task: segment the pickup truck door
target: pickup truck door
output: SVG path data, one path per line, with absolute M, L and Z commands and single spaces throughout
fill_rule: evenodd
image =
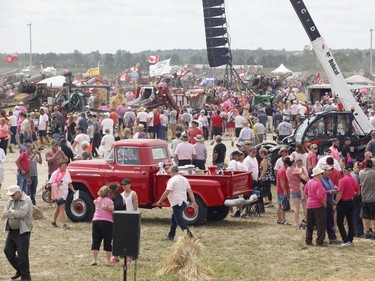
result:
M 143 148 L 135 147 L 127 147 L 118 147 L 113 150 L 107 161 L 111 168 L 106 172 L 105 177 L 105 182 L 116 182 L 121 183 L 126 178 L 130 179 L 132 183 L 132 189 L 137 192 L 139 201 L 139 205 L 141 205 L 147 201 L 148 201 L 145 197 L 145 189 L 147 192 L 149 181 L 149 176 L 145 166 L 140 165 L 140 161 L 142 153 Z

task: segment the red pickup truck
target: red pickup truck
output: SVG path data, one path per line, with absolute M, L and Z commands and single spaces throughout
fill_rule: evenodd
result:
M 160 207 L 156 204 L 164 191 L 170 175 L 158 173 L 160 161 L 168 167 L 172 164 L 167 142 L 160 140 L 136 139 L 138 140 L 125 140 L 117 141 L 107 160 L 82 160 L 71 162 L 67 168 L 71 175 L 74 188 L 80 190 L 79 200 L 73 200 L 73 194 L 69 194 L 66 204 L 66 212 L 71 221 L 91 221 L 95 209 L 93 201 L 97 196 L 99 188 L 109 182 L 117 182 L 121 183 L 124 178 L 130 178 L 132 182 L 132 189 L 138 193 L 139 208 L 151 208 Z M 184 217 L 188 224 L 192 225 L 202 223 L 206 220 L 223 220 L 228 214 L 230 206 L 244 201 L 241 197 L 250 195 L 252 191 L 251 186 L 251 172 L 236 172 L 224 171 L 223 174 L 217 175 L 204 173 L 200 174 L 184 175 L 189 181 L 193 191 L 199 208 L 195 209 L 189 205 L 184 212 Z M 170 203 L 166 200 L 162 207 L 168 207 Z

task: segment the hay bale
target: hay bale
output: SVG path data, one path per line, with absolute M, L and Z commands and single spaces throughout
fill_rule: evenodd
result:
M 202 258 L 204 257 L 203 250 L 203 246 L 196 239 L 192 239 L 185 235 L 179 238 L 176 244 L 172 247 L 171 252 L 164 261 L 161 268 L 157 271 L 157 275 L 162 276 L 171 274 L 178 275 L 190 281 L 197 280 L 208 280 L 213 277 L 214 273 L 211 269 L 203 266 L 202 263 Z
M 33 207 L 33 219 L 37 220 L 40 219 L 44 219 L 43 213 L 42 212 L 38 207 L 34 206 Z

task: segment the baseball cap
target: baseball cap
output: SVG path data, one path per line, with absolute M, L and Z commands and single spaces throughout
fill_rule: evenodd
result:
M 182 137 L 184 139 L 188 139 L 188 135 L 187 134 L 183 134 Z
M 15 193 L 19 191 L 21 192 L 21 188 L 17 185 L 12 185 L 8 187 L 8 192 L 6 194 L 9 196 L 11 196 L 15 194 Z
M 344 170 L 352 172 L 350 171 L 353 171 L 353 166 L 351 164 L 347 164 L 344 166 Z
M 242 141 L 238 142 L 236 145 L 237 147 L 241 147 L 244 146 L 244 142 Z

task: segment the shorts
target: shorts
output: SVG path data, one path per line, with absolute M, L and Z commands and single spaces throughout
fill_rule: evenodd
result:
M 236 127 L 235 130 L 235 134 L 237 138 L 239 137 L 240 133 L 240 132 L 242 129 L 242 127 Z
M 222 135 L 222 128 L 220 127 L 212 127 L 212 132 L 214 136 L 221 135 Z
M 227 122 L 227 128 L 234 128 L 235 127 L 235 123 L 233 122 Z
M 363 202 L 362 207 L 362 219 L 375 220 L 375 202 L 368 202 L 370 203 Z
M 285 194 L 277 194 L 278 201 L 278 205 L 280 205 L 281 207 L 282 203 L 282 202 L 285 196 L 283 195 Z
M 149 133 L 154 133 L 154 127 L 152 126 L 148 126 L 147 131 Z
M 61 198 L 61 199 L 56 200 L 56 203 L 58 207 L 64 205 L 65 205 L 65 200 Z
M 302 198 L 301 192 L 292 192 L 290 193 L 291 197 L 292 198 Z
M 39 131 L 39 136 L 42 137 L 48 136 L 47 135 L 47 131 L 45 130 L 39 130 L 38 133 Z

